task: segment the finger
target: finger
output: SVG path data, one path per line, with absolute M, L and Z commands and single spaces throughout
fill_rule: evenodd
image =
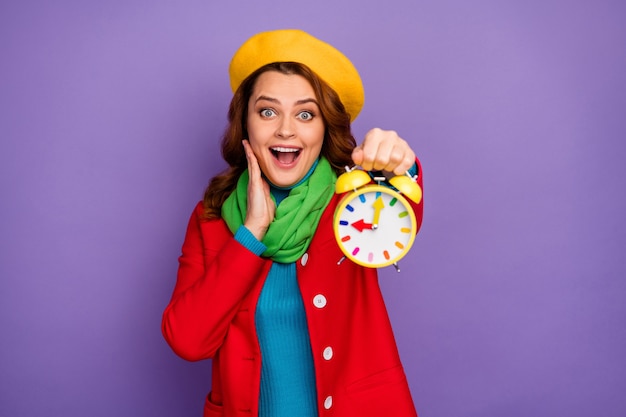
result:
M 386 146 L 384 152 L 381 151 L 381 155 L 385 153 L 385 158 L 380 160 L 380 165 L 385 165 L 381 169 L 399 175 L 403 174 L 412 166 L 415 161 L 415 154 L 406 141 L 400 138 L 399 137 L 392 146 L 388 148 Z
M 362 147 L 359 145 L 353 149 L 351 157 L 355 165 L 359 165 L 362 166 L 362 164 L 364 156 Z
M 259 164 L 255 154 L 254 153 L 251 146 L 247 140 L 244 140 L 243 143 L 245 150 L 248 163 L 249 184 L 249 188 L 258 189 L 263 186 L 267 184 L 266 183 L 262 176 L 262 171 Z
M 270 220 L 270 221 L 274 219 L 275 215 L 276 207 L 276 205 L 274 201 L 271 196 L 271 194 L 270 187 L 268 183 L 264 181 L 264 193 L 268 211 L 268 216 Z
M 398 150 L 395 145 L 395 141 L 388 139 L 384 139 L 379 142 L 376 151 L 376 153 L 373 157 L 372 165 L 374 170 L 391 170 L 388 168 L 397 166 L 397 160 L 394 164 L 394 158 L 397 157 Z
M 254 174 L 254 175 L 259 174 L 260 176 L 260 169 L 258 165 L 258 162 L 250 145 L 248 140 L 243 140 L 242 143 L 244 147 L 245 153 L 247 160 L 250 177 Z
M 244 147 L 246 156 L 248 163 L 249 166 L 256 167 L 258 168 L 258 162 L 253 150 L 248 140 L 243 140 L 242 143 Z
M 403 152 L 401 157 L 393 158 L 388 165 L 384 170 L 392 172 L 396 175 L 403 175 L 412 167 L 415 162 L 415 155 L 413 151 L 409 148 L 407 151 Z
M 359 165 L 364 169 L 369 171 L 374 169 L 374 164 L 380 143 L 382 139 L 381 136 L 382 131 L 379 129 L 371 129 L 365 136 L 363 142 L 360 146 L 359 154 L 360 158 Z

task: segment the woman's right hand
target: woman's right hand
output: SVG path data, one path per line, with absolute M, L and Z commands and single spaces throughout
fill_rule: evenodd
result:
M 274 202 L 271 198 L 269 184 L 263 179 L 261 169 L 249 143 L 246 139 L 242 141 L 244 147 L 248 165 L 249 180 L 247 194 L 247 211 L 244 226 L 261 242 L 270 224 L 274 219 L 276 207 Z

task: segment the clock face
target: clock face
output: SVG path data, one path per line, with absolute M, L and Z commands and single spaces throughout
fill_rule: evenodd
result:
M 340 202 L 335 212 L 334 223 L 335 237 L 341 249 L 345 255 L 356 263 L 368 267 L 383 267 L 395 263 L 405 255 L 412 245 L 416 234 L 416 221 L 414 213 L 410 205 L 404 197 L 390 188 L 378 185 L 369 185 L 349 193 Z

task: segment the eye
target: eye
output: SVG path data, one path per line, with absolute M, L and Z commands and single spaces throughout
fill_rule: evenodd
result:
M 276 115 L 275 111 L 273 109 L 267 108 L 263 108 L 265 109 L 261 109 L 260 112 L 261 117 L 266 118 L 270 118 Z
M 308 121 L 313 119 L 314 118 L 314 114 L 312 112 L 308 111 L 303 111 L 299 113 L 298 113 L 297 117 L 302 120 L 304 121 Z

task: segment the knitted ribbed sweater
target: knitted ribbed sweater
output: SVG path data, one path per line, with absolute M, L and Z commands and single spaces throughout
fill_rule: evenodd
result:
M 259 417 L 317 417 L 317 410 L 314 366 L 304 307 L 297 281 L 295 263 L 285 264 L 274 262 L 268 274 L 259 298 L 255 315 L 257 334 L 261 351 L 261 380 L 259 398 Z M 235 234 L 236 239 L 255 254 L 260 255 L 267 249 L 243 225 Z M 277 205 L 288 195 L 291 188 L 284 189 L 271 186 L 271 192 Z M 295 186 L 308 178 L 315 168 L 315 163 L 305 178 Z

